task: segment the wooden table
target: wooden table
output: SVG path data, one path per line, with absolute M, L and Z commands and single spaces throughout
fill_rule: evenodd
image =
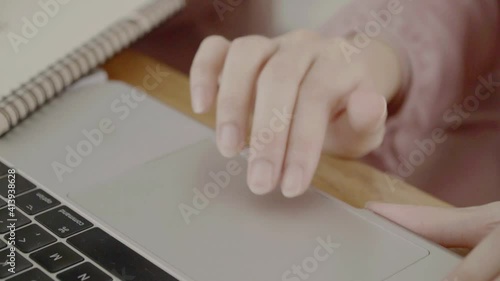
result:
M 363 207 L 367 201 L 382 201 L 394 203 L 429 205 L 434 206 L 449 206 L 448 204 L 418 189 L 400 181 L 394 181 L 387 175 L 359 162 L 338 159 L 328 155 L 323 155 L 313 182 L 315 186 L 356 207 Z M 214 111 L 204 115 L 196 115 L 192 112 L 190 104 L 188 77 L 172 68 L 142 54 L 126 49 L 103 66 L 108 72 L 111 79 L 120 80 L 132 85 L 140 87 L 143 83 L 143 78 L 148 74 L 147 70 L 148 66 L 153 69 L 157 67 L 172 74 L 149 92 L 150 95 L 170 106 L 208 126 L 213 128 L 215 123 Z

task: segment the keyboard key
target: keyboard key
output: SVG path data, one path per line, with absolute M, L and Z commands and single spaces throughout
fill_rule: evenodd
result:
M 0 200 L 0 208 L 1 208 L 7 205 L 7 202 L 5 200 L 1 199 Z
M 155 281 L 159 280 L 166 281 L 178 281 L 176 279 L 128 247 L 99 228 L 94 228 L 66 240 L 77 249 L 115 276 L 120 280 L 139 281 Z
M 1 162 L 0 163 L 0 176 L 6 175 L 7 174 L 9 169 L 11 169 L 8 166 Z
M 61 203 L 48 194 L 44 191 L 40 190 L 33 191 L 18 197 L 17 200 L 16 205 L 28 214 L 31 215 L 35 215 L 41 212 L 56 206 Z
M 84 263 L 57 275 L 57 278 L 62 281 L 79 281 L 83 280 L 88 281 L 112 281 L 112 278 L 90 263 Z
M 83 260 L 83 258 L 64 244 L 59 242 L 53 245 L 43 249 L 30 255 L 30 257 L 44 268 L 50 272 L 54 273 L 73 265 Z
M 37 216 L 36 220 L 60 237 L 65 238 L 79 232 L 91 227 L 92 225 L 90 222 L 68 208 L 68 207 L 63 206 L 58 208 Z
M 0 278 L 5 278 L 15 274 L 23 271 L 31 267 L 33 263 L 31 263 L 19 254 L 20 253 L 15 252 L 15 267 L 12 267 L 12 264 L 8 263 L 13 259 L 8 255 L 12 255 L 12 253 L 9 248 L 0 252 Z
M 14 181 L 15 188 L 14 189 L 16 193 L 14 194 L 18 195 L 25 192 L 35 188 L 36 186 L 32 183 L 20 175 L 15 173 L 15 177 L 12 177 L 15 179 L 15 183 Z M 12 178 L 8 175 L 7 175 L 0 178 L 0 193 L 3 197 L 7 198 L 8 194 L 8 191 L 9 179 L 11 182 Z
M 18 211 L 17 210 L 17 209 L 13 212 L 12 213 L 13 207 L 5 207 L 7 208 L 0 209 L 0 234 L 2 234 L 7 233 L 10 229 L 10 227 L 14 226 L 16 230 L 17 229 L 31 222 L 32 221 Z
M 54 281 L 53 279 L 49 277 L 39 269 L 35 268 L 16 276 L 6 281 Z
M 24 253 L 28 253 L 36 250 L 52 243 L 56 242 L 56 238 L 43 229 L 37 225 L 33 224 L 19 230 L 15 231 L 16 236 L 15 237 L 15 246 Z M 9 233 L 5 237 L 6 240 L 9 240 Z
M 25 178 L 18 174 L 10 175 L 5 175 L 4 176 L 0 178 L 0 193 L 3 197 L 7 198 L 8 194 L 8 190 L 9 190 L 8 186 L 14 179 L 14 183 L 15 188 L 14 189 L 16 193 L 14 194 L 18 195 L 25 192 L 35 188 L 36 186 Z
M 8 245 L 6 243 L 0 240 L 0 249 L 2 249 L 6 247 Z

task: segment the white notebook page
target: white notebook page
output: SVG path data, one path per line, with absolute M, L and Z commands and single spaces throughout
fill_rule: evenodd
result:
M 38 74 L 52 64 L 87 42 L 97 34 L 121 19 L 134 14 L 137 10 L 152 0 L 0 0 L 0 98 L 7 95 L 12 91 Z

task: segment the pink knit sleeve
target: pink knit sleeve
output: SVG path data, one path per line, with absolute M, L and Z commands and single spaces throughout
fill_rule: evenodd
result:
M 467 86 L 476 81 L 480 75 L 492 69 L 499 55 L 499 0 L 353 0 L 333 17 L 323 28 L 323 33 L 334 36 L 344 36 L 350 33 L 359 33 L 353 47 L 360 51 L 375 38 L 385 41 L 399 52 L 403 66 L 405 80 L 403 92 L 405 97 L 399 112 L 406 112 L 403 117 L 411 126 L 426 127 L 442 118 L 442 113 L 465 94 Z
M 353 0 L 341 10 L 322 29 L 323 34 L 331 36 L 342 36 L 357 34 L 351 55 L 361 52 L 374 39 L 384 41 L 395 49 L 399 54 L 403 72 L 404 84 L 397 112 L 391 115 L 387 123 L 386 135 L 382 147 L 363 160 L 388 172 L 395 171 L 399 164 L 399 158 L 415 149 L 415 140 L 431 135 L 435 128 L 447 128 L 451 123 L 446 121 L 445 112 L 463 101 L 466 95 L 473 94 L 480 79 L 499 67 L 500 31 L 500 5 L 498 0 Z M 380 71 L 384 71 L 384 66 L 380 65 Z

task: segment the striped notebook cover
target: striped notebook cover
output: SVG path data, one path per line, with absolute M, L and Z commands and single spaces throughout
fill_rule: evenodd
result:
M 156 0 L 127 18 L 116 23 L 106 30 L 98 34 L 85 44 L 64 57 L 15 90 L 3 97 L 0 101 L 0 136 L 4 135 L 42 106 L 58 95 L 64 92 L 65 88 L 87 74 L 93 69 L 103 63 L 112 56 L 151 30 L 183 7 L 185 0 Z

